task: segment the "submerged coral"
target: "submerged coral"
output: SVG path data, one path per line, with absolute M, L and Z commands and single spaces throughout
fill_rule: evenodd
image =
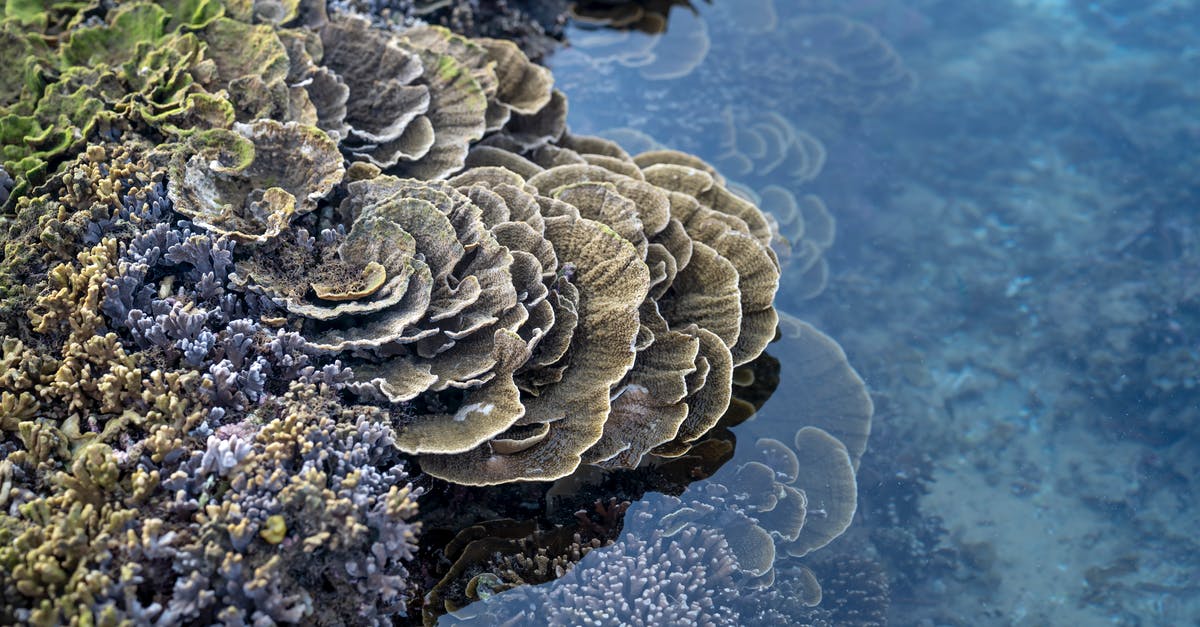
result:
M 574 513 L 574 520 L 567 524 L 547 526 L 537 522 L 500 519 L 485 521 L 462 528 L 441 552 L 452 564 L 438 583 L 426 595 L 423 610 L 425 624 L 434 624 L 444 613 L 457 611 L 473 602 L 490 598 L 496 594 L 522 586 L 546 583 L 561 577 L 592 551 L 612 544 L 620 534 L 625 512 L 630 505 L 628 501 L 618 503 L 614 497 L 606 504 L 596 500 L 591 509 L 582 509 Z
M 582 32 L 575 32 L 570 39 L 571 45 L 599 63 L 614 62 L 637 69 L 641 76 L 650 80 L 666 80 L 686 77 L 704 60 L 709 48 L 707 24 L 689 0 L 644 0 L 617 2 L 591 0 L 572 4 L 569 12 L 573 22 L 583 28 Z M 670 38 L 646 36 L 662 34 L 667 30 L 669 20 L 672 34 Z
M 622 533 L 612 546 L 590 548 L 560 579 L 542 586 L 513 588 L 503 572 L 481 572 L 469 557 L 460 557 L 432 598 L 452 612 L 440 624 L 519 624 L 522 620 L 566 626 L 583 622 L 582 613 L 616 624 L 654 624 L 674 620 L 736 625 L 764 615 L 764 606 L 773 603 L 773 584 L 780 575 L 797 596 L 789 602 L 806 609 L 821 603 L 822 583 L 807 563 L 811 554 L 841 536 L 855 515 L 857 504 L 856 473 L 870 427 L 874 407 L 861 380 L 832 340 L 804 323 L 788 320 L 778 348 L 798 357 L 804 367 L 783 373 L 782 385 L 802 400 L 780 412 L 765 411 L 758 419 L 799 427 L 790 445 L 765 437 L 739 451 L 736 465 L 727 466 L 709 479 L 693 483 L 678 497 L 650 493 L 629 508 Z M 470 535 L 477 553 L 489 555 L 512 552 L 511 543 L 497 539 L 495 530 Z M 468 587 L 450 603 L 448 582 L 465 574 L 490 582 L 486 594 Z M 479 601 L 464 608 L 456 607 L 463 599 Z M 426 605 L 426 612 L 435 613 L 441 609 Z
M 738 625 L 734 604 L 743 575 L 728 539 L 719 530 L 693 525 L 665 529 L 655 521 L 660 505 L 653 496 L 652 502 L 635 504 L 626 515 L 626 526 L 620 542 L 611 547 L 593 550 L 574 568 L 549 586 L 519 588 L 499 594 L 440 620 L 438 624 L 459 625 L 520 624 L 524 622 L 552 625 L 573 625 L 595 620 L 603 624 L 655 625 L 666 624 Z

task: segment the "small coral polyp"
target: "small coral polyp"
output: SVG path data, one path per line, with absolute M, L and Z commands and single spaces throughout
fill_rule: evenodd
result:
M 387 32 L 354 17 L 326 18 L 323 3 L 186 1 L 26 11 L 27 2 L 4 7 L 0 47 L 22 61 L 1 66 L 0 149 L 7 235 L 0 275 L 3 345 L 0 367 L 0 622 L 47 624 L 332 622 L 350 615 L 369 625 L 407 614 L 418 592 L 406 566 L 415 553 L 418 488 L 409 481 L 410 468 L 458 484 L 484 485 L 560 478 L 585 464 L 628 469 L 649 456 L 680 457 L 711 429 L 729 406 L 733 368 L 756 358 L 775 334 L 779 269 L 768 223 L 756 207 L 729 192 L 715 171 L 691 155 L 662 151 L 632 157 L 609 141 L 569 135 L 564 128 L 566 98 L 552 89 L 552 77 L 506 41 L 463 38 L 434 26 Z

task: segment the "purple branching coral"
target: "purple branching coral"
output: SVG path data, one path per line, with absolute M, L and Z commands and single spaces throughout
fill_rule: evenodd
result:
M 412 487 L 388 425 L 369 407 L 357 412 L 333 399 L 353 376 L 340 362 L 311 355 L 297 333 L 266 324 L 277 308 L 262 297 L 230 289 L 228 277 L 234 266 L 234 242 L 178 218 L 160 182 L 138 183 L 123 175 L 132 193 L 93 205 L 79 224 L 57 226 L 78 253 L 50 270 L 51 289 L 40 293 L 30 310 L 31 340 L 4 337 L 0 368 L 0 453 L 0 623 L 58 624 L 73 620 L 139 624 L 300 622 L 352 617 L 360 624 L 378 624 L 405 613 L 414 589 L 404 565 L 413 558 L 419 525 L 411 522 L 421 490 Z M 93 171 L 113 174 L 107 165 Z
M 245 424 L 228 425 L 209 438 L 206 449 L 194 451 L 162 484 L 175 495 L 170 507 L 174 515 L 192 515 L 203 522 L 176 562 L 177 572 L 190 575 L 176 581 L 172 603 L 165 609 L 171 621 L 205 619 L 211 616 L 239 624 L 270 619 L 281 623 L 308 620 L 325 623 L 349 619 L 368 624 L 385 622 L 386 617 L 403 612 L 410 594 L 406 564 L 415 554 L 418 525 L 407 521 L 416 514 L 416 500 L 422 490 L 412 487 L 387 425 L 374 416 L 339 409 L 313 385 L 296 385 L 281 401 L 285 411 L 258 428 Z
M 771 588 L 779 575 L 798 596 L 789 603 L 805 611 L 821 602 L 821 586 L 811 569 L 796 561 L 840 535 L 853 516 L 856 500 L 852 473 L 820 472 L 841 465 L 848 472 L 853 464 L 845 446 L 822 429 L 806 426 L 797 432 L 793 448 L 773 439 L 760 439 L 746 455 L 750 461 L 723 469 L 711 478 L 692 484 L 678 497 L 652 493 L 627 510 L 622 536 L 611 546 L 592 550 L 561 578 L 543 586 L 515 588 L 488 573 L 476 576 L 467 588 L 469 598 L 482 600 L 442 619 L 445 624 L 536 624 L 563 625 L 608 624 L 653 625 L 664 624 L 717 625 L 753 624 L 776 597 Z
M 259 413 L 261 428 L 243 423 L 222 428 L 201 448 L 174 462 L 157 463 L 148 455 L 131 465 L 118 463 L 105 444 L 89 444 L 59 480 L 70 489 L 49 497 L 10 493 L 13 482 L 22 483 L 19 466 L 0 464 L 5 498 L 19 504 L 24 516 L 0 518 L 0 559 L 9 574 L 0 590 L 0 616 L 6 621 L 54 625 L 66 611 L 81 611 L 100 623 L 175 624 L 186 622 L 237 624 L 314 621 L 328 623 L 351 618 L 359 624 L 385 624 L 388 616 L 403 613 L 412 592 L 405 563 L 413 558 L 419 525 L 411 522 L 421 490 L 412 486 L 386 426 L 370 415 L 333 408 L 328 395 L 313 385 L 298 384 Z M 46 600 L 27 607 L 21 602 L 57 591 L 66 583 L 91 600 L 74 609 Z M 173 500 L 144 512 L 141 507 L 159 479 Z M 121 496 L 100 508 L 85 504 L 101 497 L 104 491 Z M 112 558 L 125 565 L 117 572 L 104 567 Z M 105 528 L 124 529 L 120 534 L 104 533 Z M 192 519 L 198 526 L 178 524 Z
M 4 168 L 0 166 L 0 205 L 5 204 L 14 185 L 14 181 Z
M 144 198 L 126 197 L 119 212 L 88 229 L 88 233 L 104 234 L 127 222 L 137 234 L 121 244 L 116 275 L 105 280 L 104 297 L 100 305 L 111 326 L 162 366 L 201 372 L 200 392 L 211 406 L 241 411 L 266 400 L 271 379 L 277 382 L 274 392 L 279 394 L 289 381 L 324 383 L 340 389 L 353 375 L 338 362 L 318 365 L 303 349 L 293 333 L 266 328 L 259 320 L 276 314 L 278 309 L 271 301 L 256 294 L 239 291 L 228 280 L 234 267 L 234 242 L 227 237 L 214 235 L 186 220 L 170 221 L 175 216 L 160 184 Z

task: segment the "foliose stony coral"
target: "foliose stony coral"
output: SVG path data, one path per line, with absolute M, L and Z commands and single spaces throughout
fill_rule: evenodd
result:
M 579 162 L 541 169 L 527 180 L 509 169 L 478 165 L 443 183 L 379 176 L 350 182 L 338 211 L 351 226 L 344 236 L 326 228 L 319 239 L 301 233 L 283 238 L 273 256 L 246 260 L 232 278 L 248 291 L 269 297 L 301 322 L 300 331 L 313 351 L 339 356 L 358 373 L 357 389 L 396 404 L 397 441 L 403 450 L 420 455 L 423 471 L 460 483 L 482 484 L 563 477 L 582 462 L 631 467 L 656 446 L 663 455 L 677 455 L 715 423 L 728 406 L 732 367 L 756 357 L 774 334 L 775 315 L 770 303 L 779 276 L 765 221 L 755 208 L 726 191 L 707 172 L 672 162 L 686 159 L 670 152 L 648 155 L 644 169 L 613 145 L 589 139 L 569 137 L 545 148 L 563 159 L 572 154 Z M 567 145 L 613 153 L 592 154 L 595 166 Z

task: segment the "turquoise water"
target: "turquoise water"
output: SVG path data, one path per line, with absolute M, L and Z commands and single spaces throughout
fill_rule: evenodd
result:
M 738 615 L 740 624 L 931 625 L 1200 625 L 1196 545 L 1200 344 L 1197 228 L 1200 5 L 1194 2 L 945 2 L 933 0 L 826 2 L 715 2 L 670 9 L 663 35 L 574 25 L 567 34 L 574 45 L 548 60 L 570 101 L 572 130 L 615 138 L 633 153 L 661 146 L 696 152 L 777 217 L 785 272 L 778 307 L 836 339 L 869 388 L 876 410 L 870 440 L 857 475 L 857 511 L 850 529 L 831 544 L 801 557 L 776 557 L 773 583 L 731 592 L 713 569 L 688 570 L 684 552 L 673 562 L 691 587 L 665 588 L 658 603 L 683 611 L 708 589 L 710 604 L 690 617 Z M 743 465 L 763 456 L 760 437 L 792 444 L 812 379 L 810 352 L 786 337 L 767 351 L 779 360 L 780 387 L 752 420 L 735 427 L 736 457 L 711 480 L 695 484 L 677 501 L 653 494 L 631 508 L 621 543 L 590 555 L 557 588 L 512 591 L 492 616 L 546 617 L 536 608 L 583 596 L 627 621 L 655 614 L 613 605 L 612 585 L 629 593 L 639 584 L 619 580 L 629 560 L 688 546 L 665 513 L 689 509 L 688 524 L 736 536 L 737 521 L 694 504 L 713 503 L 712 486 L 736 486 Z M 824 593 L 820 605 L 808 607 L 813 575 Z

